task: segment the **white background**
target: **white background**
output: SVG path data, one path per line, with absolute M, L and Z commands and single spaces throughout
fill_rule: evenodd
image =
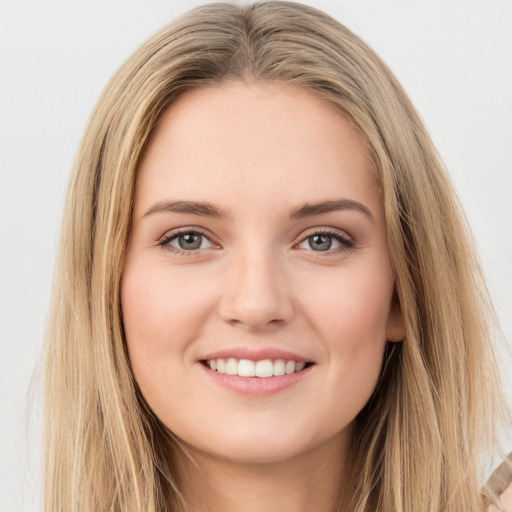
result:
M 190 1 L 126 0 L 0 0 L 0 471 L 0 512 L 37 511 L 39 425 L 37 372 L 64 195 L 74 154 L 90 113 L 104 85 L 121 63 L 151 34 L 179 14 L 203 2 Z M 512 0 L 357 0 L 317 1 L 304 2 L 322 9 L 347 25 L 375 48 L 397 75 L 414 101 L 449 169 L 473 227 L 485 271 L 507 341 L 499 349 L 504 366 L 512 367 L 512 358 L 505 344 L 512 345 Z

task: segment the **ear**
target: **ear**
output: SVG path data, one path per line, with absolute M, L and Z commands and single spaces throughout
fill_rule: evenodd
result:
M 390 309 L 386 324 L 386 339 L 391 342 L 402 342 L 405 338 L 405 325 L 401 307 L 395 290 L 392 297 Z

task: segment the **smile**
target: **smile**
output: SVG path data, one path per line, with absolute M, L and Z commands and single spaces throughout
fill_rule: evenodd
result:
M 308 363 L 303 361 L 299 361 L 280 359 L 264 359 L 255 361 L 248 359 L 238 359 L 232 358 L 220 358 L 203 361 L 204 364 L 213 371 L 231 376 L 250 377 L 268 378 L 294 374 L 303 370 Z

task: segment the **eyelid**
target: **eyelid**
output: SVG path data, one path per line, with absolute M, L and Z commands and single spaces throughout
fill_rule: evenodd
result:
M 352 236 L 346 231 L 342 229 L 328 226 L 319 226 L 315 227 L 309 228 L 302 232 L 299 239 L 303 240 L 315 234 L 326 234 L 339 237 L 349 241 L 355 242 Z

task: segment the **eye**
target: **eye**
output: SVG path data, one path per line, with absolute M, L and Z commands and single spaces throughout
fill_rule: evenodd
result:
M 304 239 L 297 247 L 300 249 L 305 249 L 317 252 L 325 252 L 329 251 L 338 252 L 350 248 L 354 246 L 354 241 L 338 232 L 316 232 Z
M 339 246 L 339 242 L 335 241 L 332 236 L 327 235 L 323 234 L 315 234 L 315 235 L 308 237 L 305 242 L 308 244 L 310 249 L 317 251 L 324 251 L 329 250 L 332 246 L 334 241 L 334 245 L 337 242 Z
M 158 245 L 180 252 L 191 252 L 215 246 L 205 234 L 195 230 L 180 230 L 180 231 L 169 234 L 159 241 Z

